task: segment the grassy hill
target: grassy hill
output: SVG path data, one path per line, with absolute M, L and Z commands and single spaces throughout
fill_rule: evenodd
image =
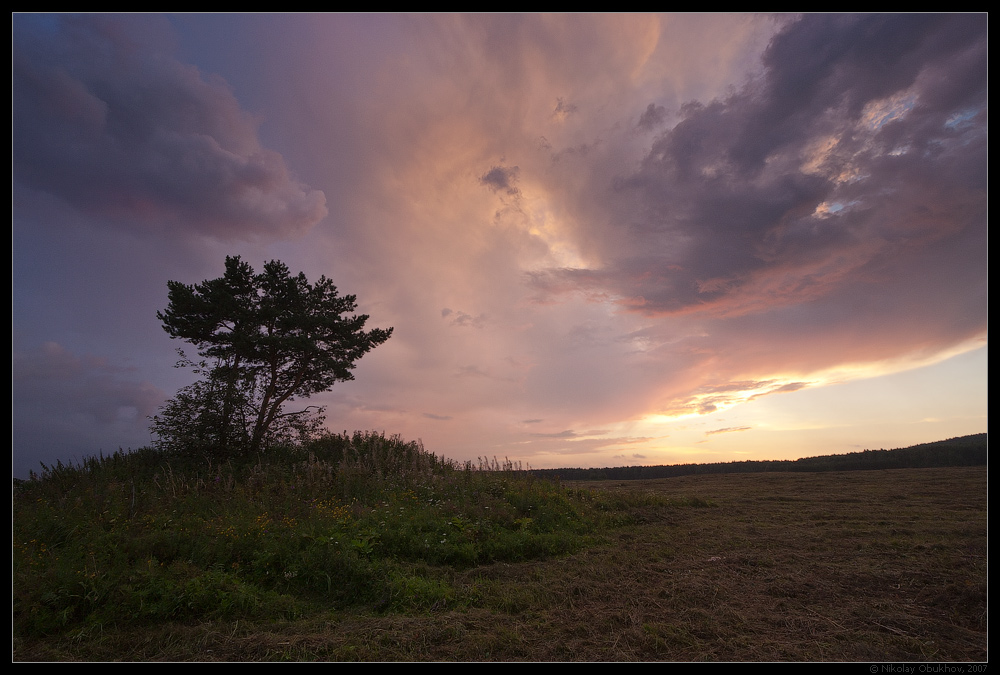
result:
M 580 549 L 602 522 L 615 515 L 588 495 L 570 493 L 511 464 L 488 460 L 458 465 L 427 452 L 418 444 L 378 434 L 356 434 L 352 437 L 332 435 L 300 447 L 277 448 L 259 456 L 218 460 L 145 450 L 85 460 L 81 465 L 45 467 L 41 474 L 14 484 L 14 627 L 17 636 L 72 634 L 99 626 L 152 624 L 174 620 L 243 619 L 268 620 L 300 617 L 319 606 L 326 608 L 364 606 L 384 611 L 425 609 L 455 601 L 446 571 L 486 564 L 546 558 Z
M 420 445 L 377 434 L 346 434 L 250 457 L 219 460 L 143 450 L 46 468 L 28 481 L 15 481 L 13 496 L 13 660 L 985 660 L 986 650 L 986 471 L 984 467 L 902 469 L 897 471 L 695 475 L 663 480 L 638 480 L 608 489 L 606 483 L 556 483 L 496 459 L 458 465 L 425 451 Z

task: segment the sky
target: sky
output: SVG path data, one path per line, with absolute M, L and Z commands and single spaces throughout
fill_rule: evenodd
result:
M 392 338 L 359 361 L 354 376 L 307 402 L 325 405 L 330 430 L 384 430 L 456 460 L 503 456 L 537 468 L 781 459 L 904 446 L 987 431 L 987 16 L 983 14 L 806 15 L 474 14 L 391 15 L 18 15 L 12 15 L 12 463 L 16 477 L 50 463 L 150 444 L 149 417 L 196 374 L 174 367 L 182 342 L 168 338 L 155 314 L 167 305 L 168 280 L 190 284 L 223 276 L 226 255 L 239 255 L 257 270 L 274 258 L 314 280 L 325 274 L 370 317 L 367 327 L 394 328 Z

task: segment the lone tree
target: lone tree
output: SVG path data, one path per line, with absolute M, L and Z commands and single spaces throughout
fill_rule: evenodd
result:
M 152 431 L 160 437 L 161 446 L 179 448 L 193 445 L 225 454 L 239 447 L 257 453 L 265 444 L 289 437 L 294 431 L 322 423 L 322 408 L 313 406 L 291 413 L 282 408 L 285 403 L 331 389 L 335 382 L 352 380 L 356 360 L 391 337 L 392 328 L 363 331 L 368 315 L 349 315 L 357 309 L 355 295 L 339 296 L 334 284 L 323 276 L 312 286 L 302 273 L 292 277 L 287 266 L 279 261 L 268 262 L 259 275 L 239 257 L 227 257 L 224 277 L 192 285 L 169 280 L 169 307 L 157 315 L 168 335 L 192 343 L 204 360 L 197 364 L 187 360 L 182 351 L 179 366 L 194 366 L 204 379 L 180 390 L 153 419 Z

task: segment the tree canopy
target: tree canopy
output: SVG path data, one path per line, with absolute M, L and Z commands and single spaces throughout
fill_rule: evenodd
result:
M 191 441 L 229 452 L 238 446 L 254 451 L 311 420 L 316 423 L 315 405 L 293 413 L 283 409 L 285 403 L 331 389 L 336 382 L 352 380 L 356 361 L 391 336 L 392 328 L 364 330 L 368 315 L 352 315 L 357 308 L 355 295 L 340 296 L 332 281 L 323 276 L 311 285 L 302 272 L 292 277 L 286 264 L 273 260 L 258 274 L 238 256 L 226 258 L 225 276 L 193 285 L 169 280 L 168 308 L 157 314 L 170 338 L 180 338 L 195 346 L 203 360 L 199 365 L 182 358 L 180 365 L 194 366 L 204 379 L 180 391 L 153 420 L 153 431 L 168 445 Z

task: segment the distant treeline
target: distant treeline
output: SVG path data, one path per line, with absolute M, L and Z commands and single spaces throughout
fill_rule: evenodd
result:
M 987 433 L 982 433 L 903 448 L 891 449 L 866 449 L 862 452 L 801 458 L 797 460 L 754 460 L 717 463 L 597 468 L 536 469 L 531 471 L 542 477 L 552 478 L 557 477 L 563 480 L 624 480 L 660 478 L 699 474 L 805 471 L 809 472 L 964 466 L 987 465 Z

